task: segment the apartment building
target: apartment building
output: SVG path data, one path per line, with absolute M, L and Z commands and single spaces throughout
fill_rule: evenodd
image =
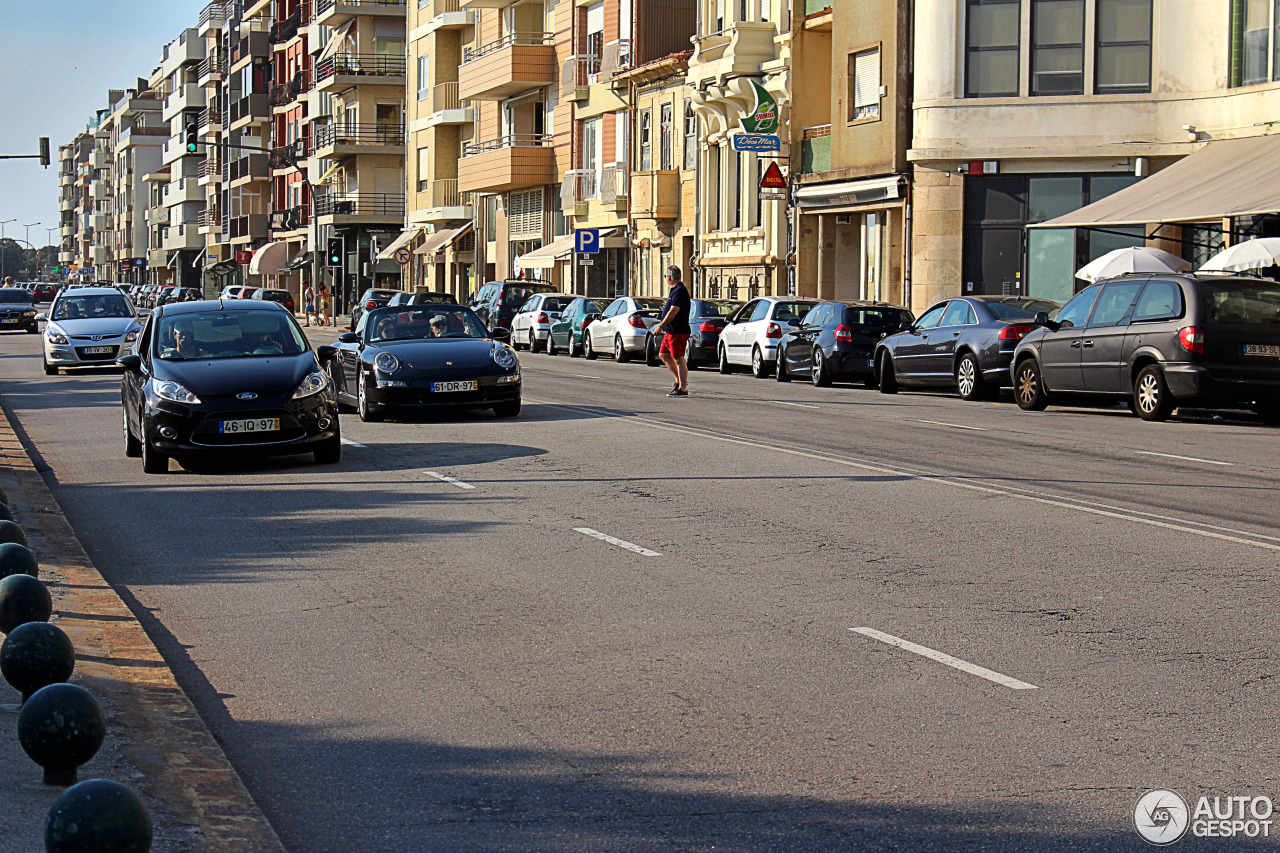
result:
M 406 9 L 404 0 L 381 0 L 375 3 L 315 0 L 314 23 L 330 32 L 315 58 L 315 91 L 329 99 L 331 120 L 313 122 L 314 157 L 325 162 L 325 171 L 311 181 L 316 187 L 315 211 L 318 225 L 342 244 L 343 265 L 328 268 L 337 311 L 345 311 L 366 287 L 398 287 L 402 277 L 395 261 L 379 260 L 376 255 L 403 230 L 405 220 L 405 173 Z
M 744 130 L 743 119 L 762 118 L 756 129 L 767 128 L 789 139 L 792 102 L 791 57 L 792 19 L 788 0 L 700 0 L 698 27 L 688 73 L 701 143 L 695 275 L 696 293 L 707 298 L 748 299 L 763 295 L 788 293 L 788 216 L 786 200 L 761 199 L 758 184 L 774 155 L 735 151 L 732 137 Z
M 106 238 L 113 268 L 103 279 L 119 282 L 145 283 L 148 263 L 150 188 L 145 178 L 161 166 L 163 145 L 170 135 L 170 127 L 162 121 L 163 101 L 159 93 L 151 89 L 148 80 L 139 78 L 134 88 L 127 90 L 112 103 L 109 116 L 102 124 L 104 150 L 110 152 L 110 182 L 113 198 L 102 223 L 110 229 Z
M 558 200 L 562 176 L 572 168 L 572 108 L 559 99 L 560 70 L 573 56 L 573 26 L 579 7 L 571 3 L 503 2 L 496 0 L 462 0 L 460 7 L 474 11 L 473 41 L 464 47 L 458 74 L 458 96 L 473 105 L 472 139 L 464 143 L 457 167 L 457 189 L 471 194 L 476 210 L 476 281 L 504 279 L 521 275 L 553 281 L 563 288 L 570 286 L 557 270 L 525 269 L 520 258 L 571 232 Z
M 910 91 L 910 6 L 893 0 L 866 0 L 857 4 L 811 0 L 796 6 L 791 55 L 793 91 L 806 93 L 792 103 L 789 138 L 794 175 L 793 259 L 796 294 L 826 299 L 904 302 L 908 258 L 909 164 L 906 157 L 911 141 Z
M 1276 10 L 1271 3 L 1205 3 L 1198 0 L 920 0 L 915 5 L 914 138 L 909 156 L 915 173 L 912 303 L 917 310 L 935 299 L 960 293 L 1015 293 L 1064 300 L 1078 287 L 1073 271 L 1109 249 L 1148 242 L 1200 261 L 1226 241 L 1250 235 L 1280 233 L 1274 213 L 1280 206 L 1256 175 L 1280 150 L 1267 138 L 1280 103 L 1280 69 L 1276 49 Z M 1194 204 L 1176 206 L 1195 185 Z M 1062 227 L 1035 227 L 1045 221 Z
M 58 146 L 59 225 L 59 251 L 58 260 L 60 265 L 74 273 L 78 268 L 75 240 L 77 230 L 75 208 L 74 188 L 78 159 L 75 142 Z
M 87 128 L 92 140 L 86 159 L 81 166 L 87 180 L 87 191 L 80 208 L 82 242 L 86 244 L 86 266 L 93 279 L 112 280 L 115 259 L 112 230 L 114 203 L 114 194 L 112 189 L 111 110 L 103 107 L 95 112 Z M 109 103 L 123 95 L 122 90 L 112 90 L 107 93 Z
M 236 262 L 229 238 L 229 221 L 224 222 L 224 214 L 229 210 L 225 203 L 223 173 L 228 160 L 225 149 L 228 100 L 227 96 L 229 56 L 227 22 L 236 4 L 215 0 L 203 8 L 197 24 L 197 35 L 205 41 L 205 56 L 197 71 L 197 84 L 205 90 L 205 107 L 197 118 L 198 138 L 205 144 L 199 153 L 196 184 L 205 192 L 205 205 L 197 219 L 197 230 L 204 244 L 201 266 L 201 285 L 205 295 L 212 296 L 227 285 L 241 283 L 241 265 Z
M 464 297 L 475 288 L 475 238 L 472 193 L 458 190 L 458 167 L 464 146 L 472 140 L 474 120 L 472 103 L 459 97 L 459 74 L 464 47 L 473 41 L 476 12 L 462 8 L 459 0 L 425 0 L 409 4 L 407 16 L 409 84 L 406 101 L 407 140 L 406 159 L 406 226 L 403 233 L 378 254 L 381 261 L 394 261 L 398 249 L 408 249 L 410 263 L 404 266 L 404 284 L 407 289 L 425 288 Z

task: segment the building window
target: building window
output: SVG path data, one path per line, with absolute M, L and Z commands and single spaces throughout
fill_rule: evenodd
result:
M 707 231 L 720 231 L 720 226 L 721 148 L 717 146 L 713 146 L 708 149 L 706 169 L 707 180 L 706 195 L 706 208 L 708 212 Z
M 697 166 L 698 140 L 698 124 L 697 117 L 691 102 L 686 100 L 684 122 L 684 170 L 694 170 Z
M 429 74 L 429 57 L 426 55 L 420 55 L 417 59 L 417 83 L 418 87 L 417 96 L 418 100 L 424 100 L 428 98 L 430 93 Z
M 583 201 L 600 197 L 599 176 L 603 138 L 602 129 L 602 121 L 599 117 L 583 121 L 582 149 L 581 195 L 578 200 Z
M 586 14 L 586 37 L 585 50 L 589 83 L 597 82 L 601 67 L 604 44 L 604 3 L 600 2 L 587 7 Z
M 726 153 L 727 167 L 727 174 L 725 179 L 727 192 L 725 200 L 727 204 L 726 214 L 724 218 L 731 230 L 742 229 L 742 198 L 741 187 L 742 183 L 741 154 L 730 149 Z
M 1084 92 L 1084 0 L 1035 0 L 1032 10 L 1032 54 L 1031 95 L 1078 95 Z
M 652 140 L 651 127 L 652 113 L 651 109 L 642 110 L 639 117 L 640 127 L 639 138 L 640 156 L 639 171 L 646 172 L 652 170 Z
M 497 215 L 498 197 L 491 195 L 483 197 L 483 229 L 486 242 L 495 242 L 497 239 Z
M 425 147 L 417 148 L 417 192 L 425 192 L 429 190 L 431 185 L 430 173 L 429 148 Z
M 1098 0 L 1096 22 L 1096 75 L 1095 90 L 1096 94 L 1133 93 L 1147 93 L 1151 90 L 1152 21 L 1152 0 Z
M 664 102 L 660 107 L 660 169 L 667 170 L 673 169 L 673 104 Z
M 875 48 L 849 55 L 849 67 L 850 105 L 849 122 L 879 118 L 880 113 L 880 95 L 881 81 L 879 48 Z
M 968 0 L 967 33 L 966 94 L 970 97 L 1011 97 L 1018 95 L 1019 62 L 1020 0 Z

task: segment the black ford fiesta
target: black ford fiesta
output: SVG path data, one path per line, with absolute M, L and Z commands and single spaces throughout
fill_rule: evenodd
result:
M 142 458 L 145 473 L 165 473 L 170 458 L 182 459 L 234 455 L 285 455 L 313 453 L 318 463 L 337 463 L 342 455 L 336 397 L 324 367 L 337 351 L 321 345 L 314 353 L 291 313 L 272 303 L 231 300 L 173 303 L 156 308 L 139 336 L 134 353 L 121 357 L 125 455 Z
M 521 405 L 521 372 L 516 354 L 506 342 L 511 334 L 503 328 L 487 329 L 470 308 L 458 305 L 438 305 L 392 306 L 367 311 L 361 318 L 355 332 L 342 334 L 338 340 L 339 354 L 331 368 L 339 399 L 356 407 L 363 421 L 372 421 L 397 408 L 433 408 L 446 407 L 491 409 L 499 417 L 518 416 Z

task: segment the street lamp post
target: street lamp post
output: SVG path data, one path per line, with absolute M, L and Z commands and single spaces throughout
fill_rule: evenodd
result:
M 39 222 L 27 224 L 23 226 L 25 230 L 24 235 L 24 241 L 30 248 L 29 231 L 30 227 L 42 225 L 42 222 L 37 221 Z
M 11 218 L 11 219 L 0 221 L 0 244 L 3 244 L 4 236 L 4 225 L 10 223 L 16 222 L 17 218 Z M 4 267 L 4 258 L 5 254 L 2 248 L 0 248 L 0 281 L 2 281 L 5 276 Z

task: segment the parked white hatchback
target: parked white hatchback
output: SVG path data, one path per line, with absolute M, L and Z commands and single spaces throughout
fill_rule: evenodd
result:
M 758 378 L 772 377 L 776 361 L 777 345 L 785 333 L 798 324 L 801 317 L 820 302 L 814 299 L 770 296 L 751 300 L 730 317 L 720 335 L 718 355 L 719 371 L 724 374 L 731 373 L 736 366 L 749 366 L 753 375 Z
M 523 345 L 533 353 L 542 348 L 549 337 L 551 324 L 560 318 L 565 307 L 577 297 L 571 295 L 558 293 L 538 293 L 531 296 L 520 308 L 511 320 L 511 345 L 518 349 Z
M 44 373 L 55 376 L 64 367 L 111 365 L 137 337 L 141 329 L 140 319 L 132 303 L 117 287 L 89 287 L 64 290 L 59 293 L 50 307 L 43 336 Z
M 608 306 L 599 319 L 586 326 L 583 341 L 583 354 L 588 359 L 593 359 L 599 354 L 612 352 L 616 361 L 621 363 L 629 361 L 632 355 L 643 353 L 649 330 L 659 322 L 661 311 L 666 303 L 666 299 L 646 297 L 623 297 L 617 299 Z

